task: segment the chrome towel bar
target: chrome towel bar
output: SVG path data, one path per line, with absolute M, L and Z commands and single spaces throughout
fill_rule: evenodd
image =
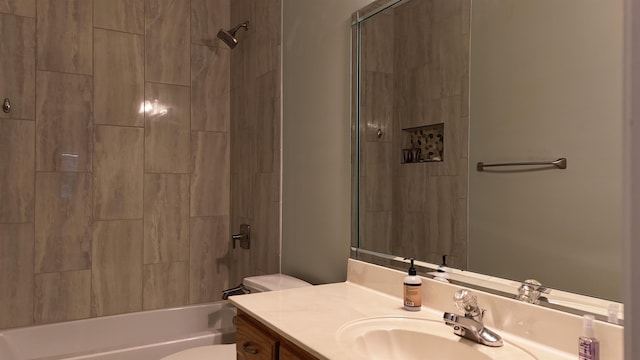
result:
M 489 167 L 493 167 L 516 166 L 554 166 L 560 169 L 566 169 L 567 165 L 567 158 L 560 158 L 554 161 L 530 162 L 522 162 L 504 163 L 500 163 L 486 164 L 482 162 L 477 162 L 477 171 L 484 171 L 484 168 Z

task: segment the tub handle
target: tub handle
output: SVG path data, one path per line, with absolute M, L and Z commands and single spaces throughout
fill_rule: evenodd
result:
M 255 355 L 258 354 L 258 349 L 254 347 L 251 346 L 250 342 L 244 342 L 242 346 L 244 351 L 251 354 Z

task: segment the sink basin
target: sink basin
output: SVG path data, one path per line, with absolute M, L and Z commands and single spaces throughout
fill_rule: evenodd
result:
M 408 317 L 374 317 L 357 320 L 344 325 L 337 331 L 337 339 L 340 346 L 354 353 L 354 357 L 371 360 L 380 359 L 399 359 L 406 360 L 431 358 L 441 360 L 533 360 L 538 359 L 521 348 L 506 341 L 504 346 L 498 348 L 481 345 L 455 335 L 450 327 L 446 326 L 444 322 Z

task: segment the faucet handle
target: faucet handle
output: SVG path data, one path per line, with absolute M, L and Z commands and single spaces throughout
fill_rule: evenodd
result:
M 480 309 L 477 302 L 477 297 L 468 290 L 466 289 L 462 289 L 457 291 L 454 295 L 453 299 L 455 303 L 457 308 L 461 311 L 465 313 L 465 317 L 472 317 L 481 320 L 484 314 L 484 310 Z
M 457 291 L 454 295 L 453 299 L 456 305 L 459 310 L 465 312 L 465 313 L 473 311 L 477 306 L 477 297 L 467 290 L 466 289 L 462 289 Z
M 539 304 L 541 296 L 541 294 L 549 294 L 550 290 L 542 285 L 540 282 L 534 279 L 528 279 L 521 283 L 520 287 L 518 289 L 518 294 L 515 298 L 518 300 L 534 304 Z

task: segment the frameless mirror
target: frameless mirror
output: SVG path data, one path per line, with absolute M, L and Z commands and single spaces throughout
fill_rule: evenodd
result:
M 357 251 L 378 254 L 384 257 L 409 256 L 437 266 L 445 254 L 448 267 L 520 282 L 531 278 L 540 281 L 544 287 L 618 302 L 621 298 L 622 200 L 622 102 L 623 12 L 621 0 L 403 0 L 374 2 L 354 15 L 353 29 L 354 51 L 354 118 L 353 125 L 354 223 L 353 246 Z M 552 163 L 560 158 L 565 165 Z

